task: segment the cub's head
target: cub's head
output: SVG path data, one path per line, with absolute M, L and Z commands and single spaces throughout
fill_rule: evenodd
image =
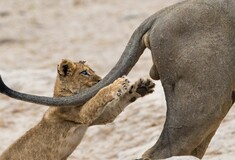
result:
M 79 92 L 80 91 L 90 87 L 94 85 L 100 81 L 102 79 L 97 75 L 96 75 L 94 71 L 89 67 L 85 64 L 85 61 L 75 62 L 65 59 L 63 59 L 59 65 L 58 63 L 57 70 L 58 74 L 57 77 L 54 90 L 54 96 L 68 96 L 73 95 Z

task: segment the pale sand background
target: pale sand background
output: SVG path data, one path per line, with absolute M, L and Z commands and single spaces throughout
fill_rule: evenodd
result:
M 109 0 L 10 0 L 0 0 L 0 73 L 3 77 L 6 83 L 13 88 L 20 91 L 34 94 L 51 96 L 53 91 L 53 86 L 56 74 L 56 65 L 63 58 L 68 58 L 76 61 L 85 60 L 95 69 L 97 73 L 103 76 L 112 68 L 119 58 L 135 28 L 146 18 L 158 10 L 179 1 L 175 0 Z M 140 100 L 130 106 L 118 117 L 114 123 L 105 126 L 91 127 L 80 145 L 68 160 L 82 159 L 87 160 L 130 160 L 141 156 L 143 152 L 154 144 L 158 138 L 164 124 L 166 108 L 163 90 L 159 82 L 155 82 L 157 84 L 155 93 Z M 0 153 L 18 137 L 38 122 L 42 116 L 47 107 L 17 101 L 0 95 Z M 235 108 L 233 107 L 223 122 L 220 128 L 211 143 L 204 159 L 213 160 L 233 160 L 235 157 L 235 118 Z M 146 51 L 130 74 L 131 79 L 137 79 L 140 77 L 148 77 L 148 73 L 152 63 L 149 51 Z

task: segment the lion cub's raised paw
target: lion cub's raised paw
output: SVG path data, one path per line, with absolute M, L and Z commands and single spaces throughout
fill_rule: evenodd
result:
M 136 92 L 142 97 L 153 92 L 154 90 L 155 84 L 149 79 L 140 79 L 131 86 L 129 92 L 130 94 Z
M 128 91 L 130 86 L 130 81 L 126 78 L 128 77 L 122 76 L 124 77 L 119 78 L 116 80 L 111 84 L 112 88 L 112 89 L 111 93 L 114 99 L 118 99 L 122 96 Z
M 100 95 L 105 97 L 105 102 L 110 102 L 114 100 L 117 100 L 126 93 L 128 92 L 130 85 L 130 81 L 124 76 L 120 78 L 119 78 L 109 85 L 103 88 L 98 94 L 100 94 Z

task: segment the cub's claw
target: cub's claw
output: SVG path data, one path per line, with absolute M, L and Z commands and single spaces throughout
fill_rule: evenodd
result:
M 113 88 L 114 93 L 115 91 L 114 95 L 115 99 L 117 99 L 127 92 L 128 89 L 130 85 L 129 83 L 131 82 L 125 77 L 120 77 L 122 78 L 118 78 L 115 82 L 114 80 L 114 83 L 112 84 Z

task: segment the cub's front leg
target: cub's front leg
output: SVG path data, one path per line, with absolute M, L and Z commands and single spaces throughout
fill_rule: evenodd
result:
M 122 96 L 120 96 L 120 98 L 108 103 L 105 109 L 101 115 L 91 124 L 93 125 L 99 125 L 113 122 L 118 115 L 124 110 L 126 106 L 133 102 L 137 99 L 153 92 L 155 84 L 149 79 L 140 79 L 133 84 L 132 84 Z
M 126 93 L 128 88 L 129 88 L 129 81 L 124 77 L 120 78 L 119 78 L 111 84 L 109 86 L 105 87 L 98 92 L 93 98 L 83 105 L 81 110 L 80 111 L 79 115 L 82 124 L 88 125 L 92 124 L 94 120 L 98 118 L 103 112 L 108 105 L 107 104 L 113 101 L 116 101 Z

